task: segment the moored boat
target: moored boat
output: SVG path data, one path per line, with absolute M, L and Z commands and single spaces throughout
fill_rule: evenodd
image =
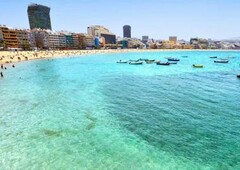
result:
M 124 60 L 120 60 L 115 63 L 125 64 L 123 63 L 127 63 L 129 62 Z
M 193 64 L 193 66 L 192 64 L 193 68 L 201 68 L 205 67 L 201 64 Z
M 170 61 L 180 61 L 180 59 L 174 58 L 167 58 L 169 62 Z
M 219 58 L 216 56 L 211 56 L 208 58 Z
M 141 61 L 132 61 L 128 63 L 131 65 L 142 65 L 144 63 Z
M 155 64 L 160 65 L 169 66 L 171 64 L 168 62 L 158 62 Z
M 228 63 L 230 61 L 228 60 L 215 60 L 214 63 Z
M 188 58 L 188 56 L 182 56 L 182 58 Z
M 240 78 L 240 74 L 239 75 L 238 73 L 237 78 Z

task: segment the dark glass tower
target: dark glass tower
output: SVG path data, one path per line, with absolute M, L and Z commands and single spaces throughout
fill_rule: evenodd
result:
M 38 28 L 45 29 L 52 29 L 51 26 L 50 13 L 50 9 L 49 7 L 37 4 L 32 4 L 30 5 L 29 5 L 27 10 L 28 14 L 29 21 L 30 27 L 30 29 Z
M 126 25 L 124 26 L 123 27 L 123 37 L 126 38 L 131 38 L 131 26 L 130 25 Z

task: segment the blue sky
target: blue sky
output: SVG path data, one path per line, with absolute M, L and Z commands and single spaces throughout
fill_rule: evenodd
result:
M 51 14 L 52 30 L 64 30 L 76 32 L 85 32 L 88 25 L 104 25 L 117 35 L 122 37 L 122 29 L 123 25 L 128 24 L 132 26 L 132 36 L 135 37 L 141 38 L 142 35 L 148 35 L 152 38 L 159 39 L 167 39 L 169 35 L 176 35 L 180 39 L 184 39 L 189 40 L 190 37 L 196 37 L 220 39 L 240 37 L 240 0 L 34 0 L 0 0 L 0 7 L 1 11 L 0 20 L 0 24 L 4 24 L 11 27 L 24 28 L 29 28 L 27 13 L 27 6 L 31 3 L 37 3 L 51 7 Z

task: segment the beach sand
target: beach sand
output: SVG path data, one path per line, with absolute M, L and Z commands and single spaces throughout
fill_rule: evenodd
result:
M 117 53 L 136 52 L 140 52 L 169 51 L 197 51 L 195 50 L 189 50 L 183 49 L 185 50 L 173 49 L 147 49 L 110 49 L 106 50 L 64 50 L 44 51 L 0 51 L 0 64 L 4 64 L 15 63 L 23 61 L 34 60 L 39 59 L 43 59 L 61 57 L 76 56 L 87 55 L 98 54 Z M 203 50 L 205 51 L 220 51 L 218 50 Z M 198 50 L 201 51 L 203 51 L 202 50 Z
M 44 59 L 51 58 L 59 57 L 76 56 L 87 55 L 96 54 L 113 53 L 124 52 L 122 51 L 128 52 L 124 50 L 64 50 L 58 51 L 60 50 L 55 50 L 53 51 L 0 51 L 0 64 L 6 64 L 19 62 L 24 61 L 40 59 Z

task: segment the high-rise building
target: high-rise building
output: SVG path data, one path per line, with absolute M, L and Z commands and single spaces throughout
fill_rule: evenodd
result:
M 126 38 L 131 38 L 131 26 L 129 25 L 124 25 L 123 28 L 123 37 Z
M 32 4 L 30 5 L 29 5 L 27 10 L 28 14 L 29 21 L 30 27 L 30 29 L 38 28 L 43 29 L 47 29 L 51 30 L 52 29 L 51 26 L 50 13 L 50 9 L 49 7 L 37 4 Z

